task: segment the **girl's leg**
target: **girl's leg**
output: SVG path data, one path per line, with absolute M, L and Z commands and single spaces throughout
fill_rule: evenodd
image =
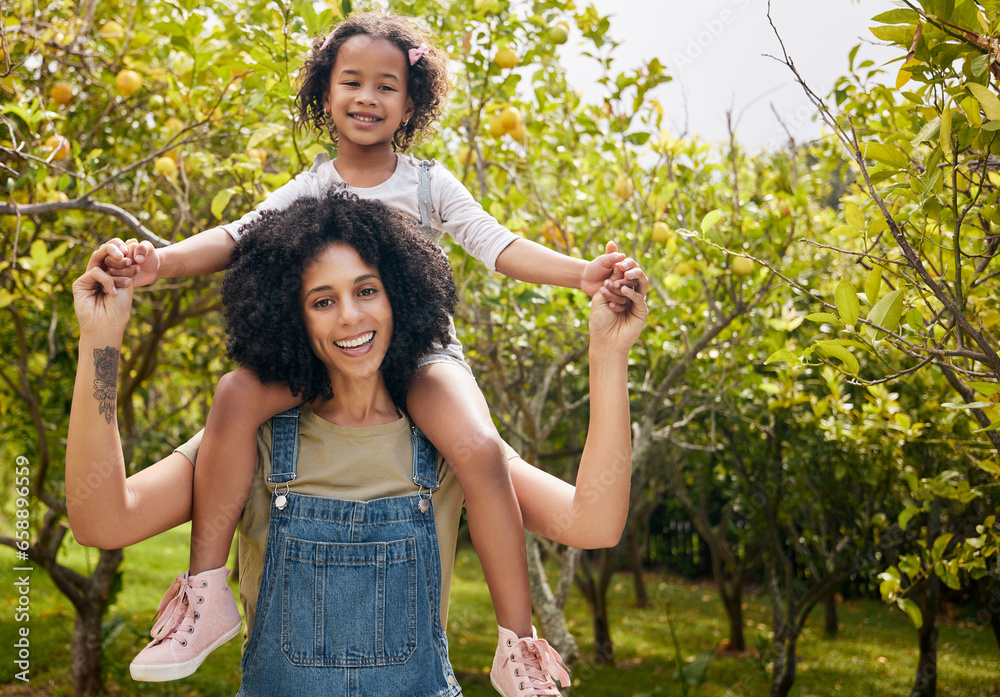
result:
M 461 483 L 466 499 L 466 511 L 472 540 L 482 565 L 499 624 L 520 637 L 530 637 L 532 632 L 530 594 L 522 519 L 508 470 L 505 447 L 491 419 L 486 401 L 472 376 L 458 363 L 440 362 L 425 366 L 411 385 L 407 400 L 407 408 L 412 419 L 445 458 Z
M 256 462 L 256 430 L 268 418 L 300 403 L 284 385 L 262 385 L 249 370 L 240 369 L 223 377 L 217 387 L 194 469 L 193 485 L 191 561 L 189 571 L 178 576 L 161 602 L 158 620 L 152 631 L 153 640 L 136 657 L 130 666 L 131 675 L 136 680 L 156 682 L 183 678 L 193 673 L 212 651 L 239 633 L 241 622 L 239 611 L 226 581 L 229 572 L 225 568 L 237 522 L 251 488 Z
M 249 370 L 241 368 L 226 375 L 219 381 L 207 421 L 195 467 L 190 564 L 189 572 L 193 575 L 226 565 L 239 518 L 250 491 L 256 466 L 256 434 L 260 425 L 278 413 L 298 405 L 302 400 L 292 395 L 288 387 L 278 383 L 265 385 Z

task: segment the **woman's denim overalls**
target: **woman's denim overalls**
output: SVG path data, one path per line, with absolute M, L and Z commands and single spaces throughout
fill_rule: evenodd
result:
M 298 408 L 274 417 L 270 482 L 279 485 L 272 497 L 270 520 L 254 626 L 242 660 L 242 683 L 238 696 L 429 697 L 462 695 L 450 664 L 446 637 L 440 620 L 441 570 L 431 493 L 438 488 L 436 451 L 419 430 L 412 426 L 414 495 L 365 501 L 347 501 L 288 492 L 288 484 L 296 477 Z

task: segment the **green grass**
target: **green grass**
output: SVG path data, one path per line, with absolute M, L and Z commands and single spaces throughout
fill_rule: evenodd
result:
M 651 574 L 647 579 L 650 607 L 634 609 L 631 577 L 618 576 L 610 596 L 616 667 L 596 666 L 587 659 L 593 655 L 593 634 L 587 605 L 575 591 L 567 609 L 571 629 L 580 643 L 584 659 L 573 669 L 574 694 L 589 697 L 629 697 L 644 693 L 663 697 L 682 694 L 672 679 L 675 656 L 666 621 L 670 617 L 681 644 L 682 658 L 688 660 L 726 637 L 726 623 L 717 595 L 711 586 Z M 793 694 L 802 697 L 859 697 L 908 694 L 917 660 L 915 631 L 904 616 L 875 601 L 848 601 L 841 609 L 841 636 L 833 641 L 822 638 L 819 611 L 804 632 L 799 645 L 799 672 Z M 187 565 L 188 528 L 182 527 L 125 551 L 124 587 L 108 615 L 122 618 L 117 633 L 108 639 L 105 666 L 107 686 L 113 695 L 194 696 L 212 697 L 235 694 L 239 679 L 240 641 L 234 640 L 215 652 L 193 677 L 175 683 L 143 684 L 131 681 L 127 667 L 135 652 L 145 644 L 151 616 L 170 579 Z M 34 570 L 31 583 L 31 684 L 25 685 L 13 679 L 14 668 L 8 659 L 0 663 L 0 695 L 69 695 L 71 691 L 69 652 L 75 611 L 41 569 Z M 457 561 L 449 622 L 449 638 L 453 663 L 467 697 L 495 696 L 487 678 L 497 635 L 489 599 L 475 555 L 464 550 Z M 938 695 L 970 697 L 999 696 L 1000 654 L 989 630 L 959 608 L 950 608 L 940 619 Z M 754 657 L 738 658 L 718 656 L 709 667 L 708 682 L 697 695 L 730 697 L 766 695 L 769 682 L 765 667 Z M 770 612 L 767 597 L 747 598 L 748 644 L 766 647 Z M 0 595 L 3 613 L 0 625 L 0 655 L 8 656 L 15 637 L 13 585 Z M 96 560 L 96 552 L 68 543 L 62 560 L 85 572 Z M 0 555 L 4 569 L 18 565 L 6 548 Z M 14 571 L 4 575 L 12 584 Z

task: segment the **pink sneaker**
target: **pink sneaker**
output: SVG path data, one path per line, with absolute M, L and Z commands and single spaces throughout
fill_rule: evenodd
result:
M 136 657 L 130 665 L 131 676 L 136 681 L 159 682 L 179 679 L 192 675 L 211 652 L 239 633 L 242 621 L 232 593 L 225 581 L 231 572 L 223 566 L 194 576 L 189 576 L 187 572 L 177 576 L 160 603 L 157 613 L 158 619 L 151 632 L 152 640 Z
M 560 692 L 554 682 L 556 679 L 564 688 L 570 685 L 570 677 L 567 669 L 557 651 L 544 640 L 539 640 L 533 627 L 531 637 L 518 638 L 513 632 L 500 627 L 498 648 L 495 654 L 491 675 L 491 684 L 503 697 L 560 697 Z

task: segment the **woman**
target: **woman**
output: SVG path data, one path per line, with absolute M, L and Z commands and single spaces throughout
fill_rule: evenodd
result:
M 295 689 L 303 694 L 461 695 L 450 665 L 443 629 L 461 505 L 461 488 L 399 408 L 420 356 L 444 336 L 456 298 L 446 258 L 405 219 L 379 204 L 336 192 L 318 201 L 301 202 L 255 223 L 242 239 L 224 285 L 230 354 L 265 380 L 281 380 L 302 396 L 305 402 L 260 429 L 256 481 L 241 519 L 241 594 L 250 634 L 244 650 L 241 694 L 254 695 Z M 67 503 L 73 531 L 80 543 L 109 548 L 126 546 L 189 520 L 195 443 L 127 478 L 114 412 L 118 354 L 131 307 L 131 287 L 120 288 L 100 267 L 105 247 L 93 255 L 89 270 L 73 286 L 81 331 L 80 358 L 67 447 Z M 526 527 L 570 546 L 595 547 L 615 544 L 625 522 L 630 478 L 627 355 L 645 320 L 645 278 L 637 291 L 623 290 L 634 306 L 624 313 L 613 313 L 604 294 L 595 295 L 591 315 L 591 419 L 576 488 L 511 457 L 510 469 Z M 169 650 L 183 645 L 185 632 L 198 616 L 199 590 L 181 576 L 174 599 L 166 598 L 153 638 Z M 553 681 L 567 678 L 543 640 L 514 656 L 534 694 L 558 694 Z

